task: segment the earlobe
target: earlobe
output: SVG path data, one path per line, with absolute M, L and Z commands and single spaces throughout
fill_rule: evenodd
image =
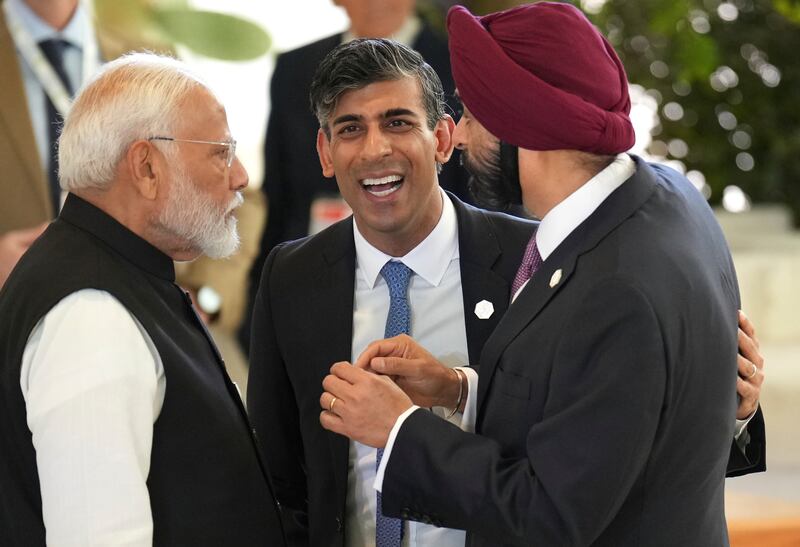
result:
M 438 121 L 434 131 L 437 145 L 435 158 L 437 162 L 444 164 L 449 160 L 453 152 L 454 146 L 453 134 L 455 127 L 455 123 L 450 115 L 445 115 L 442 119 Z
M 332 158 L 330 151 L 330 142 L 322 129 L 319 129 L 318 132 L 316 144 L 318 154 L 322 170 L 323 176 L 330 178 L 335 175 Z
M 159 171 L 159 167 L 155 165 L 155 161 L 154 146 L 148 141 L 141 140 L 133 143 L 129 148 L 125 158 L 127 167 L 134 186 L 145 199 L 152 200 L 156 199 L 158 193 Z

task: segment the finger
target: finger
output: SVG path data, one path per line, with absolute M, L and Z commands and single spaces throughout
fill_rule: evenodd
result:
M 754 368 L 755 364 L 748 359 L 741 355 L 737 355 L 737 363 L 738 373 L 740 377 L 746 380 L 754 375 Z M 757 374 L 758 370 L 756 366 L 755 373 Z
M 361 381 L 363 381 L 368 372 L 347 363 L 342 362 L 334 364 L 331 368 L 330 373 L 334 376 L 351 384 L 355 384 Z
M 355 368 L 365 369 L 369 368 L 371 362 L 374 358 L 395 355 L 402 355 L 404 351 L 405 345 L 402 338 L 397 337 L 381 340 L 370 343 L 364 351 L 360 354 L 355 363 Z
M 322 386 L 324 390 L 332 395 L 342 399 L 347 399 L 351 389 L 352 389 L 352 384 L 334 375 L 328 375 L 323 379 Z
M 738 322 L 739 326 L 748 336 L 752 337 L 755 333 L 755 329 L 753 324 L 743 311 L 739 309 L 738 316 Z
M 321 394 L 320 399 L 320 407 L 324 410 L 332 412 L 338 414 L 338 410 L 343 406 L 343 400 L 326 391 Z M 330 407 L 334 406 L 335 410 Z
M 737 392 L 740 397 L 742 401 L 747 401 L 751 403 L 755 403 L 758 399 L 758 395 L 760 391 L 758 388 L 745 380 L 737 377 Z
M 739 324 L 739 328 L 744 331 L 746 335 L 752 339 L 757 348 L 759 344 L 756 334 L 754 325 L 742 310 L 739 310 L 739 316 L 738 314 Z
M 371 368 L 377 372 L 384 375 L 409 377 L 410 376 L 419 376 L 421 367 L 421 361 L 417 359 L 407 359 L 399 357 L 375 357 L 370 364 Z
M 760 354 L 754 340 L 741 329 L 738 329 L 738 346 L 739 354 L 755 364 L 760 369 L 763 364 L 763 358 Z
M 320 423 L 324 429 L 343 435 L 346 429 L 344 422 L 341 417 L 327 410 L 323 410 L 320 414 Z
M 739 394 L 740 398 L 739 404 L 737 408 L 737 418 L 741 419 L 745 418 L 751 414 L 757 406 L 758 400 L 758 390 L 752 385 L 740 378 L 737 378 L 737 393 Z

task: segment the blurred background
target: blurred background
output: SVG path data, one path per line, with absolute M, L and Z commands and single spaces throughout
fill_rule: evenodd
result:
M 728 512 L 733 545 L 800 545 L 800 366 L 800 322 L 796 315 L 800 309 L 800 53 L 800 0 L 584 0 L 572 2 L 586 12 L 613 44 L 625 64 L 631 84 L 632 116 L 638 133 L 634 152 L 682 170 L 714 206 L 732 249 L 739 276 L 744 309 L 756 325 L 768 376 L 761 396 L 767 427 L 769 472 L 728 480 Z M 174 51 L 204 75 L 226 104 L 232 131 L 239 142 L 238 151 L 254 186 L 262 184 L 264 133 L 270 108 L 268 87 L 276 55 L 349 28 L 347 13 L 329 0 L 274 2 L 191 0 L 94 0 L 98 32 L 107 52 L 135 47 Z M 430 0 L 417 2 L 418 15 L 444 35 L 444 13 L 453 2 Z M 233 343 L 222 342 L 233 372 L 243 386 L 247 366 Z M 463 3 L 479 14 L 521 3 L 501 0 L 476 0 Z

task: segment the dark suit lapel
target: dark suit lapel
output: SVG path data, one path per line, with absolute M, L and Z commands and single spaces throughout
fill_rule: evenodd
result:
M 510 285 L 505 277 L 494 269 L 503 251 L 489 222 L 482 211 L 467 206 L 451 195 L 456 210 L 458 225 L 459 257 L 464 308 L 465 326 L 468 345 L 469 365 L 477 367 L 482 348 L 508 307 Z M 476 313 L 476 307 L 480 302 L 485 308 L 488 303 L 494 308 L 490 316 L 482 319 Z
M 10 180 L 0 177 L 0 188 L 8 184 L 14 185 L 13 189 L 9 188 L 2 191 L 3 195 L 16 195 L 20 192 L 32 192 L 43 211 L 47 212 L 47 218 L 53 218 L 53 214 L 49 191 L 38 153 L 38 149 L 29 115 L 25 91 L 14 43 L 7 29 L 4 13 L 0 8 L 0 64 L 3 68 L 3 83 L 0 87 L 0 122 L 28 174 L 28 180 L 37 182 L 31 187 L 20 187 L 20 180 Z
M 565 239 L 547 259 L 508 310 L 487 342 L 480 359 L 481 365 L 478 395 L 478 420 L 495 371 L 504 350 L 521 331 L 537 317 L 540 313 L 569 282 L 575 271 L 578 258 L 598 245 L 605 237 L 638 209 L 654 191 L 656 183 L 654 174 L 650 168 L 638 158 L 634 158 L 637 165 L 637 172 L 614 192 L 580 225 Z
M 303 309 L 317 310 L 314 316 L 307 318 L 317 324 L 320 335 L 319 351 L 328 356 L 335 356 L 340 360 L 349 360 L 352 352 L 352 326 L 355 283 L 355 252 L 352 217 L 334 226 L 329 230 L 324 252 L 319 263 L 319 274 L 313 292 L 314 298 L 311 306 Z M 348 438 L 327 431 L 331 453 L 331 460 L 337 486 L 336 499 L 342 500 L 346 499 L 349 444 Z M 333 362 L 326 364 L 323 371 L 319 371 L 324 378 Z

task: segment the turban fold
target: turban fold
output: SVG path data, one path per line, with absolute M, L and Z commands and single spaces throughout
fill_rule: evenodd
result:
M 616 154 L 627 150 L 634 145 L 634 130 L 629 118 L 630 102 L 626 73 L 612 46 L 576 7 L 565 3 L 539 2 L 480 17 L 474 16 L 463 6 L 455 6 L 448 12 L 447 23 L 453 76 L 461 99 L 477 120 L 490 132 L 503 141 L 531 150 L 577 150 L 600 154 Z

